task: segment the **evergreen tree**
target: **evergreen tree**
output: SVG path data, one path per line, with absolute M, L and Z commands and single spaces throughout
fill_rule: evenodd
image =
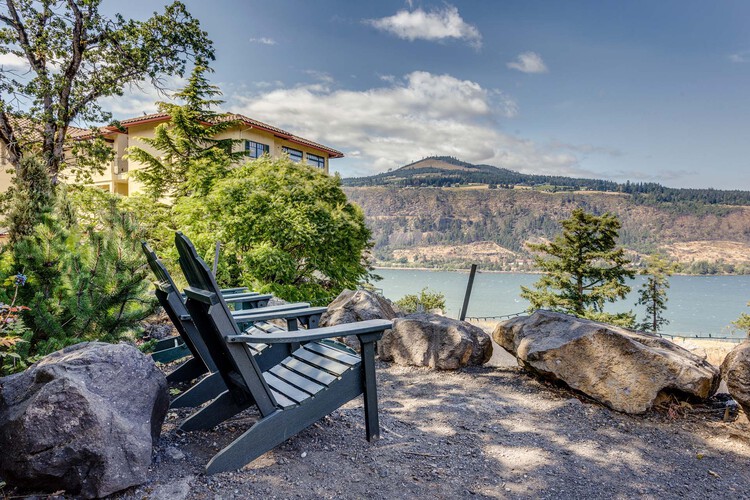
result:
M 638 325 L 638 328 L 645 331 L 658 332 L 666 325 L 670 322 L 663 316 L 663 312 L 667 309 L 666 303 L 668 299 L 666 291 L 669 287 L 669 276 L 671 276 L 675 269 L 674 264 L 668 261 L 663 257 L 657 254 L 652 254 L 647 261 L 647 266 L 640 273 L 648 277 L 639 290 L 639 298 L 636 305 L 646 305 L 646 316 L 643 322 Z
M 214 112 L 212 108 L 224 102 L 215 98 L 222 94 L 217 87 L 209 83 L 205 75 L 211 69 L 198 64 L 194 69 L 185 87 L 173 96 L 182 103 L 158 102 L 159 111 L 170 115 L 170 120 L 156 127 L 153 138 L 140 138 L 144 143 L 157 152 L 153 154 L 145 149 L 135 146 L 128 148 L 128 158 L 140 162 L 145 166 L 132 173 L 135 179 L 143 182 L 147 194 L 154 199 L 187 196 L 192 194 L 205 195 L 213 181 L 224 176 L 228 171 L 232 163 L 242 158 L 245 152 L 233 152 L 233 145 L 239 141 L 232 139 L 214 139 L 220 134 L 235 126 L 237 122 L 227 115 Z
M 625 298 L 631 288 L 625 284 L 626 278 L 634 278 L 634 272 L 626 267 L 630 261 L 624 257 L 624 250 L 616 245 L 620 223 L 614 214 L 606 213 L 598 217 L 579 208 L 572 211 L 570 218 L 560 221 L 563 231 L 549 243 L 528 245 L 529 249 L 540 254 L 534 257 L 536 267 L 546 273 L 534 285 L 534 289 L 523 286 L 521 296 L 531 302 L 531 309 L 546 308 L 577 316 L 626 325 L 632 325 L 634 318 L 632 313 L 608 314 L 603 311 L 605 303 Z
M 22 274 L 28 278 L 22 287 L 16 288 L 12 297 L 7 290 L 0 290 L 0 301 L 29 307 L 21 314 L 27 329 L 21 344 L 14 346 L 20 360 L 15 368 L 24 368 L 39 356 L 84 340 L 117 341 L 153 310 L 153 301 L 147 294 L 147 267 L 139 246 L 139 240 L 144 236 L 131 217 L 119 208 L 120 198 L 95 188 L 78 188 L 69 195 L 61 185 L 55 191 L 54 206 L 42 206 L 38 212 L 43 214 L 41 222 L 32 227 L 30 234 L 16 239 L 13 244 L 4 246 L 0 254 L 0 278 L 10 278 Z M 42 162 L 25 157 L 26 172 L 41 172 L 40 182 L 50 182 Z M 34 194 L 22 189 L 17 192 L 17 204 L 34 198 Z

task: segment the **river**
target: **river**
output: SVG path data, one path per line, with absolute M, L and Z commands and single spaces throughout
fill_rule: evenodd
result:
M 670 322 L 662 331 L 667 334 L 693 336 L 743 337 L 745 333 L 734 331 L 729 324 L 745 312 L 750 313 L 747 303 L 750 299 L 750 276 L 671 276 L 667 307 L 664 315 Z M 446 296 L 446 315 L 458 318 L 468 279 L 468 273 L 440 271 L 379 269 L 375 272 L 384 279 L 374 284 L 382 289 L 385 296 L 394 301 L 406 294 L 417 293 L 425 286 Z M 530 305 L 519 296 L 521 286 L 530 286 L 539 279 L 539 275 L 514 273 L 480 273 L 476 276 L 467 315 L 477 317 L 508 315 L 524 311 Z M 605 310 L 612 312 L 625 311 L 631 309 L 637 313 L 639 321 L 643 319 L 645 307 L 635 305 L 637 298 L 637 290 L 644 278 L 639 276 L 630 284 L 633 290 L 627 299 L 606 306 Z

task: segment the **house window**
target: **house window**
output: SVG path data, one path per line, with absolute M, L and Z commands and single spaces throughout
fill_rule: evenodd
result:
M 269 145 L 247 140 L 245 142 L 245 150 L 247 155 L 252 158 L 258 158 L 265 154 L 269 154 Z
M 300 150 L 298 150 L 286 147 L 282 147 L 282 151 L 287 154 L 292 161 L 297 162 L 301 162 L 303 157 L 303 152 Z
M 324 157 L 308 153 L 307 156 L 307 163 L 312 166 L 323 169 L 325 168 L 325 159 Z

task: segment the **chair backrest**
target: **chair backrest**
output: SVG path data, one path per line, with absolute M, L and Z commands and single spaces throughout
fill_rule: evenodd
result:
M 228 344 L 224 338 L 229 335 L 237 335 L 241 333 L 222 295 L 213 275 L 189 239 L 180 232 L 176 232 L 175 243 L 180 256 L 179 263 L 190 287 L 186 289 L 187 299 L 187 307 L 201 336 L 211 353 L 217 368 L 233 396 L 241 398 L 248 395 L 252 397 L 263 415 L 269 414 L 276 409 L 276 403 L 257 363 L 245 344 Z
M 203 362 L 210 371 L 216 371 L 215 366 L 208 351 L 200 340 L 195 338 L 198 334 L 194 326 L 190 322 L 190 316 L 183 299 L 170 274 L 162 262 L 145 241 L 141 245 L 150 267 L 157 279 L 155 294 L 160 304 L 165 311 L 193 356 Z
M 164 265 L 155 253 L 145 241 L 142 241 L 142 247 L 143 251 L 146 256 L 148 264 L 154 274 L 157 278 L 159 282 L 157 286 L 167 293 L 169 292 L 165 289 L 169 287 L 179 295 L 179 291 L 172 278 L 171 275 Z

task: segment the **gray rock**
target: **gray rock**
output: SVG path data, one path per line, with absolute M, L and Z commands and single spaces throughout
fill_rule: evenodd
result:
M 180 450 L 176 447 L 170 446 L 165 450 L 165 454 L 170 458 L 174 460 L 182 460 L 185 458 L 185 454 Z
M 492 355 L 492 344 L 489 335 L 479 328 L 469 323 L 433 314 L 417 313 L 393 320 L 393 328 L 384 333 L 382 340 L 378 342 L 378 353 L 382 361 L 392 361 L 398 364 L 429 367 L 434 369 L 453 370 L 466 366 L 485 364 Z
M 84 498 L 101 497 L 145 481 L 152 454 L 152 444 L 159 436 L 169 403 L 166 379 L 149 358 L 130 345 L 92 342 L 78 344 L 48 355 L 24 372 L 0 379 L 0 463 L 0 474 L 10 485 L 41 491 L 63 490 Z
M 721 365 L 721 377 L 726 382 L 727 390 L 734 400 L 739 403 L 746 415 L 750 416 L 750 341 L 745 341 L 734 348 L 725 358 Z
M 170 483 L 156 486 L 148 497 L 157 500 L 183 500 L 187 498 L 190 493 L 190 486 L 194 476 L 189 476 L 187 477 L 178 479 Z
M 559 380 L 617 411 L 636 414 L 645 412 L 665 393 L 707 398 L 715 392 L 719 383 L 719 371 L 708 362 L 667 340 L 651 334 L 641 333 L 610 325 L 553 312 L 540 310 L 529 316 L 523 316 L 500 323 L 493 333 L 494 340 L 505 349 L 515 355 L 521 365 L 531 372 L 546 378 Z
M 374 319 L 386 319 L 390 320 L 396 318 L 397 314 L 389 301 L 380 295 L 366 290 L 344 290 L 335 300 L 328 305 L 328 311 L 321 316 L 320 326 L 332 326 L 341 324 Z

